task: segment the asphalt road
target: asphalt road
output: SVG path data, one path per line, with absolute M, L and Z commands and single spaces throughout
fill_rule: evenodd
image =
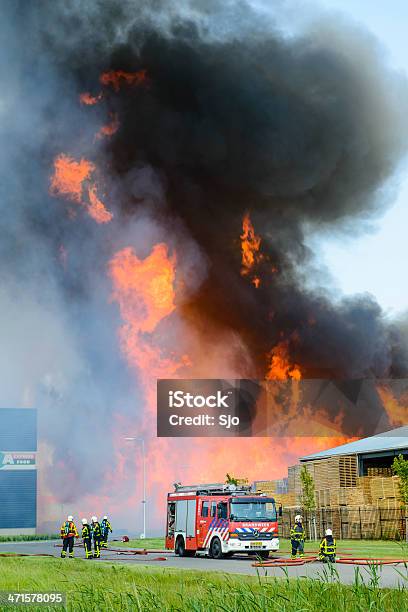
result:
M 325 564 L 316 562 L 297 567 L 277 568 L 256 568 L 252 567 L 253 560 L 245 556 L 219 560 L 214 560 L 202 556 L 191 558 L 179 558 L 169 551 L 151 553 L 147 555 L 123 555 L 109 551 L 102 551 L 100 560 L 93 560 L 88 563 L 112 562 L 133 565 L 163 567 L 204 571 L 215 571 L 225 573 L 256 575 L 258 570 L 263 575 L 281 577 L 285 577 L 284 570 L 290 578 L 301 577 L 307 577 L 317 579 L 322 578 L 323 572 L 327 570 Z M 35 554 L 44 553 L 59 557 L 61 548 L 56 547 L 57 542 L 35 541 L 37 542 L 14 542 L 0 543 L 0 552 L 9 552 Z M 408 570 L 402 565 L 396 566 L 383 566 L 378 569 L 380 587 L 387 587 L 408 586 Z M 351 584 L 355 579 L 355 566 L 349 565 L 336 564 L 335 569 L 338 573 L 341 582 Z M 369 567 L 359 566 L 360 577 L 367 584 L 370 580 Z M 82 547 L 75 547 L 75 557 L 84 558 L 84 552 Z M 165 557 L 167 560 L 154 560 L 158 557 Z M 70 563 L 70 559 L 66 559 L 66 563 Z

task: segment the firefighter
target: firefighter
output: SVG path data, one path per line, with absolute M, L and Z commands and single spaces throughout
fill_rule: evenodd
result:
M 73 516 L 69 515 L 66 520 L 61 526 L 60 532 L 60 536 L 63 542 L 61 554 L 61 558 L 65 558 L 67 554 L 67 550 L 69 550 L 69 558 L 74 558 L 73 546 L 74 548 L 74 539 L 79 537 L 77 529 L 73 520 Z
M 108 547 L 108 538 L 109 532 L 112 533 L 112 528 L 107 516 L 105 515 L 101 523 L 101 535 L 102 533 L 101 547 L 106 548 Z
M 298 553 L 300 558 L 304 557 L 304 549 L 305 531 L 303 525 L 303 519 L 301 515 L 295 515 L 295 524 L 290 531 L 291 547 L 291 559 L 296 559 Z
M 100 524 L 96 516 L 93 516 L 91 526 L 93 542 L 94 547 L 93 558 L 100 558 L 101 536 L 101 529 Z
M 328 562 L 335 563 L 336 559 L 336 541 L 330 528 L 325 531 L 325 536 L 320 542 L 318 559 L 326 563 Z
M 83 517 L 82 522 L 82 534 L 81 534 L 84 546 L 85 554 L 86 559 L 93 559 L 92 548 L 92 536 L 91 527 L 88 523 L 87 519 Z

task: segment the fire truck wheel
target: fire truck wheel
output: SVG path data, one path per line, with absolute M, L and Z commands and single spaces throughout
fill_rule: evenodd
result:
M 184 538 L 180 535 L 177 539 L 175 550 L 175 554 L 181 557 L 191 557 L 195 555 L 195 551 L 190 550 L 186 550 L 185 545 Z
M 219 538 L 218 537 L 214 537 L 211 543 L 210 550 L 210 557 L 214 559 L 221 559 L 223 556 L 221 542 Z
M 265 560 L 269 558 L 269 551 L 260 551 L 255 554 L 260 558 L 260 559 Z

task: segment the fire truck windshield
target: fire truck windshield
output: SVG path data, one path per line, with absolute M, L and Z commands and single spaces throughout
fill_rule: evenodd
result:
M 231 500 L 230 519 L 237 521 L 270 521 L 275 522 L 277 519 L 276 509 L 274 500 L 266 498 L 261 500 L 252 498 L 253 499 L 235 499 Z

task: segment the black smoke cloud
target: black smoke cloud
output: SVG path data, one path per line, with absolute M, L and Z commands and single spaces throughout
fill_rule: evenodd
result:
M 168 223 L 171 228 L 173 218 L 180 219 L 209 261 L 207 278 L 185 307 L 185 314 L 216 333 L 219 328 L 231 328 L 243 336 L 261 377 L 265 369 L 265 354 L 281 338 L 289 340 L 292 357 L 303 366 L 305 376 L 352 377 L 406 374 L 406 353 L 396 329 L 384 322 L 383 314 L 373 298 L 363 295 L 334 304 L 328 294 L 306 291 L 297 272 L 312 256 L 305 243 L 304 228 L 343 227 L 356 234 L 364 220 L 384 209 L 393 193 L 389 183 L 406 151 L 405 112 L 408 98 L 405 80 L 386 65 L 381 47 L 365 32 L 341 23 L 318 21 L 312 31 L 292 36 L 277 33 L 276 20 L 263 24 L 257 11 L 244 3 L 189 4 L 171 12 L 158 3 L 151 12 L 140 2 L 117 7 L 117 3 L 100 3 L 75 27 L 78 14 L 74 4 L 62 17 L 59 11 L 55 36 L 53 27 L 47 27 L 47 39 L 55 62 L 83 87 L 95 88 L 97 76 L 102 69 L 147 70 L 151 84 L 142 90 L 124 91 L 108 103 L 121 117 L 121 128 L 106 149 L 116 178 L 124 179 L 136 166 L 152 165 L 165 184 Z M 262 237 L 266 259 L 259 269 L 263 282 L 259 291 L 240 277 L 239 246 L 242 218 L 247 210 Z M 140 207 L 140 200 L 126 193 L 121 206 L 129 216 Z M 76 33 L 70 45 L 60 31 Z M 278 268 L 278 275 L 267 274 L 271 263 Z
M 241 338 L 253 364 L 252 376 L 266 374 L 266 355 L 279 340 L 287 340 L 292 359 L 299 363 L 305 376 L 329 378 L 403 376 L 407 375 L 407 345 L 399 323 L 389 324 L 374 299 L 368 296 L 334 300 L 327 289 L 313 290 L 304 286 L 305 265 L 317 264 L 307 244 L 307 232 L 321 229 L 358 233 L 367 220 L 376 216 L 391 202 L 395 176 L 406 153 L 407 81 L 388 66 L 380 45 L 367 32 L 328 16 L 315 15 L 308 28 L 287 31 L 280 26 L 280 14 L 268 15 L 241 2 L 180 2 L 172 8 L 163 2 L 72 1 L 61 3 L 3 2 L 1 81 L 1 254 L 0 273 L 5 294 L 1 309 L 17 324 L 4 323 L 3 355 L 5 402 L 21 403 L 21 388 L 27 388 L 28 401 L 43 403 L 44 430 L 73 473 L 81 472 L 78 491 L 91 490 L 101 479 L 112 452 L 108 434 L 102 447 L 92 443 L 111 429 L 113 411 L 132 414 L 136 398 L 117 345 L 118 314 L 109 302 L 105 265 L 114 250 L 127 245 L 129 236 L 146 255 L 155 235 L 183 245 L 179 259 L 190 275 L 190 291 L 179 308 L 183 318 L 209 338 L 229 329 Z M 96 230 L 89 219 L 75 224 L 61 213 L 62 205 L 47 195 L 53 156 L 64 150 L 76 156 L 96 156 L 97 165 L 105 168 L 108 204 L 122 222 Z M 100 106 L 85 110 L 77 104 L 80 91 L 100 91 L 99 73 L 106 70 L 148 70 L 148 86 L 111 91 Z M 243 215 L 248 211 L 262 240 L 263 259 L 254 271 L 263 278 L 259 290 L 240 274 L 240 237 Z M 122 127 L 110 140 L 94 144 L 93 136 L 108 112 L 117 112 Z M 63 271 L 57 254 L 62 243 L 70 254 L 69 267 Z M 31 358 L 23 369 L 18 366 L 28 350 Z M 25 330 L 38 327 L 38 334 L 28 338 Z M 67 475 L 66 499 L 73 495 Z

